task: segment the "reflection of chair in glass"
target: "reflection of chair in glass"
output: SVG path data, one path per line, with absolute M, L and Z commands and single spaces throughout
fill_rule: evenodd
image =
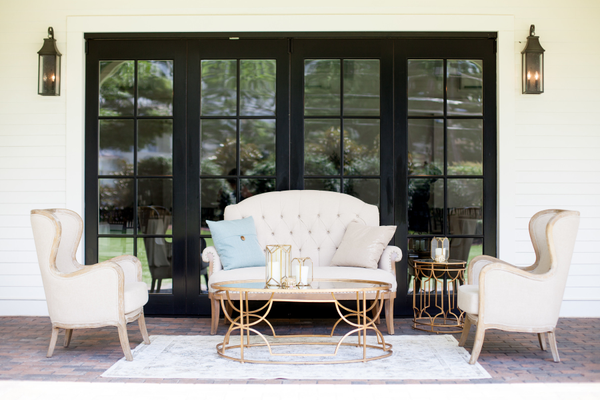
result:
M 147 257 L 149 270 L 152 278 L 150 293 L 154 292 L 156 287 L 156 292 L 160 292 L 162 280 L 172 278 L 172 244 L 165 241 L 165 238 L 159 237 L 148 237 L 143 239 Z M 169 210 L 161 206 L 141 206 L 139 209 L 139 220 L 141 233 L 148 235 L 165 235 L 168 228 L 171 223 L 172 216 Z
M 489 256 L 479 256 L 472 259 L 468 266 L 468 285 L 458 287 L 458 305 L 466 314 L 464 327 L 459 345 L 464 346 L 472 323 L 477 325 L 474 345 L 469 363 L 475 364 L 481 350 L 486 329 L 498 329 L 506 331 L 537 333 L 541 349 L 546 350 L 546 336 L 548 337 L 554 361 L 560 362 L 555 336 L 555 330 L 564 293 L 579 224 L 579 211 L 545 210 L 534 215 L 530 221 L 529 230 L 536 257 L 535 263 L 528 267 L 518 267 Z
M 150 344 L 144 318 L 143 307 L 148 302 L 148 292 L 146 284 L 142 282 L 142 269 L 140 261 L 132 255 L 122 255 L 94 265 L 82 265 L 77 262 L 75 256 L 83 230 L 83 222 L 77 213 L 64 209 L 31 210 L 31 222 L 48 309 L 52 325 L 52 333 L 47 358 L 52 356 L 58 336 L 59 329 L 65 329 L 64 347 L 68 347 L 72 336 L 73 329 L 117 326 L 122 349 L 127 360 L 133 361 L 128 338 L 126 324 L 137 320 L 145 343 Z
M 449 224 L 450 234 L 455 235 L 472 235 L 476 234 L 478 221 L 482 219 L 480 207 L 468 207 L 466 208 L 454 208 L 449 210 Z M 450 257 L 454 259 L 468 261 L 473 238 L 452 238 L 450 241 Z

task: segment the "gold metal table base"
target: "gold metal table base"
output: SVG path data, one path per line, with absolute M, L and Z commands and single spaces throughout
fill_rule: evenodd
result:
M 222 343 L 216 346 L 218 354 L 222 357 L 243 363 L 282 364 L 336 364 L 372 361 L 386 358 L 392 355 L 392 345 L 387 343 L 375 323 L 378 319 L 383 308 L 384 294 L 389 292 L 389 284 L 382 288 L 356 289 L 351 291 L 356 293 L 356 311 L 346 307 L 336 299 L 336 292 L 340 292 L 339 288 L 330 290 L 331 300 L 303 298 L 297 299 L 276 297 L 276 294 L 286 293 L 280 290 L 264 289 L 272 292 L 270 297 L 266 304 L 255 310 L 249 310 L 249 292 L 243 288 L 228 288 L 221 292 L 221 306 L 230 325 Z M 276 335 L 274 326 L 266 319 L 275 302 L 303 302 L 334 303 L 340 317 L 333 327 L 328 335 Z M 354 359 L 315 361 L 302 361 L 302 357 L 336 357 L 341 346 L 350 346 L 362 348 L 362 357 Z M 295 345 L 308 346 L 334 346 L 332 353 L 299 353 L 295 354 L 274 352 L 274 347 Z M 263 347 L 267 348 L 272 358 L 278 357 L 297 358 L 278 361 L 249 359 L 245 355 L 243 350 L 254 347 Z M 293 339 L 304 338 L 333 338 L 335 330 L 342 321 L 355 328 L 342 336 L 338 341 L 317 341 L 301 342 Z M 265 336 L 253 327 L 263 321 L 270 329 L 272 336 Z M 367 344 L 367 331 L 375 332 L 378 344 Z M 366 291 L 377 292 L 375 300 L 367 307 Z M 230 338 L 233 332 L 239 330 L 240 344 L 230 344 Z M 367 357 L 367 349 L 381 350 L 381 355 Z M 250 343 L 250 332 L 258 336 L 262 341 L 258 343 Z M 234 349 L 239 349 L 239 358 L 225 353 Z M 229 293 L 236 293 L 239 297 L 239 305 L 236 306 L 237 300 L 232 300 Z M 273 343 L 269 341 L 269 337 L 285 339 L 281 342 Z M 345 340 L 355 334 L 358 342 L 352 343 Z M 228 310 L 235 310 L 239 315 L 234 318 Z M 374 313 L 372 318 L 366 314 L 370 312 Z M 305 288 L 302 292 L 311 292 Z M 328 291 L 320 290 L 320 294 Z M 219 290 L 224 287 L 219 284 Z

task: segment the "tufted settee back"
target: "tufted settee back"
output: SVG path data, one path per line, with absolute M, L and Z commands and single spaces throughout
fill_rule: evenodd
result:
M 259 243 L 263 249 L 270 244 L 292 244 L 292 257 L 310 257 L 315 268 L 329 265 L 343 237 L 349 223 L 356 222 L 369 226 L 379 226 L 379 212 L 378 208 L 346 194 L 332 192 L 305 190 L 270 192 L 250 197 L 237 204 L 226 207 L 224 217 L 226 221 L 252 216 L 255 222 Z

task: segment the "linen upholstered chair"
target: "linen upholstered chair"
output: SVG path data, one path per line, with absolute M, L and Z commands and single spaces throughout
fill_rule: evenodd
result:
M 468 284 L 458 288 L 458 306 L 466 313 L 464 328 L 459 342 L 459 346 L 464 346 L 472 323 L 477 325 L 475 339 L 471 354 L 470 364 L 475 364 L 481 351 L 486 329 L 498 329 L 506 331 L 537 333 L 541 349 L 546 351 L 546 335 L 555 362 L 560 362 L 555 335 L 555 330 L 562 301 L 579 223 L 579 212 L 562 210 L 547 210 L 536 213 L 530 220 L 529 231 L 536 256 L 536 262 L 528 267 L 518 267 L 489 256 L 477 256 L 467 265 Z
M 142 280 L 142 270 L 140 261 L 134 256 L 127 255 L 116 257 L 111 260 L 88 266 L 79 264 L 74 257 L 82 235 L 83 223 L 79 215 L 72 211 L 64 209 L 31 210 L 31 222 L 48 309 L 52 325 L 52 332 L 47 357 L 51 357 L 58 337 L 59 328 L 65 329 L 65 339 L 64 346 L 68 348 L 72 335 L 73 329 L 117 326 L 122 349 L 127 360 L 133 360 L 128 339 L 126 323 L 137 320 L 145 343 L 150 344 L 144 318 L 143 307 L 148 302 L 148 288 Z

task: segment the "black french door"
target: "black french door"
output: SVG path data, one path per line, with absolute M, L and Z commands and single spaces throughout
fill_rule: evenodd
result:
M 151 292 L 146 314 L 151 315 L 210 315 L 207 293 L 207 264 L 200 259 L 202 250 L 213 243 L 205 220 L 222 220 L 224 208 L 249 196 L 273 190 L 310 189 L 346 192 L 380 208 L 381 224 L 399 226 L 394 241 L 404 252 L 403 261 L 397 266 L 398 290 L 396 309 L 399 315 L 411 314 L 407 259 L 421 255 L 422 245 L 434 236 L 448 236 L 464 257 L 496 253 L 495 102 L 495 40 L 483 34 L 471 39 L 344 38 L 340 36 L 318 39 L 282 34 L 261 38 L 246 38 L 241 34 L 214 37 L 156 39 L 89 35 L 86 71 L 85 236 L 86 264 L 124 254 L 134 254 L 143 262 L 143 277 Z

